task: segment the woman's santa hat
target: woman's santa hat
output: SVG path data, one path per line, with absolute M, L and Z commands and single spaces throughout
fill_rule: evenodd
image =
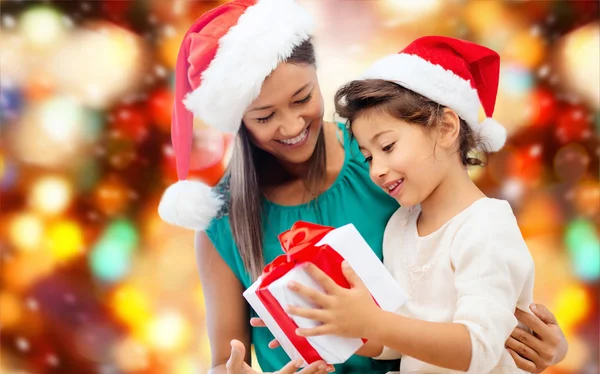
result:
M 499 81 L 500 57 L 495 51 L 474 43 L 449 37 L 435 36 L 427 36 L 415 40 L 397 54 L 387 56 L 374 63 L 363 75 L 360 79 L 380 79 L 394 82 L 453 110 L 479 135 L 489 151 L 499 151 L 505 143 L 507 135 L 506 129 L 491 118 L 494 110 Z M 480 104 L 483 108 L 487 118 L 480 124 L 478 119 Z
M 292 0 L 233 0 L 205 13 L 195 22 L 184 36 L 178 55 L 175 75 L 175 98 L 172 116 L 172 142 L 176 159 L 178 182 L 167 188 L 159 205 L 159 214 L 162 219 L 172 224 L 196 230 L 204 230 L 222 206 L 222 202 L 209 184 L 187 180 L 190 167 L 190 157 L 193 139 L 193 118 L 197 119 L 206 124 L 223 132 L 237 133 L 245 111 L 258 96 L 264 81 L 278 65 L 290 56 L 294 48 L 310 38 L 314 27 L 312 19 L 306 11 Z

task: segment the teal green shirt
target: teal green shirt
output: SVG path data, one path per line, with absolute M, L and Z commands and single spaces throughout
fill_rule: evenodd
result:
M 334 227 L 352 223 L 362 235 L 379 258 L 382 259 L 382 245 L 384 229 L 388 220 L 398 207 L 397 202 L 370 181 L 368 166 L 355 143 L 344 130 L 345 162 L 339 175 L 331 187 L 317 198 L 317 204 L 313 203 L 294 206 L 282 206 L 263 199 L 264 258 L 267 263 L 283 253 L 277 238 L 280 233 L 287 230 L 297 221 L 301 220 Z M 245 269 L 233 239 L 228 216 L 224 215 L 214 220 L 207 231 L 208 236 L 219 253 L 247 289 L 251 284 L 251 278 Z M 270 372 L 280 369 L 290 360 L 282 348 L 270 349 L 267 344 L 274 338 L 267 328 L 252 328 L 251 335 L 259 365 L 263 371 Z M 336 374 L 352 374 L 383 373 L 399 369 L 399 361 L 380 361 L 358 356 L 354 356 L 343 364 L 336 365 Z

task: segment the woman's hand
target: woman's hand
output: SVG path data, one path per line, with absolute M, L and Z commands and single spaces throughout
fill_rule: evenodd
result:
M 566 355 L 568 348 L 568 344 L 564 335 L 554 316 L 544 305 L 538 304 L 532 304 L 530 308 L 534 315 L 525 312 L 518 309 L 515 313 L 516 318 L 523 323 L 533 331 L 533 334 L 518 327 L 515 328 L 506 343 L 506 347 L 520 369 L 533 373 L 540 373 L 549 367 L 555 365 L 563 360 Z
M 239 340 L 231 340 L 231 353 L 226 365 L 227 374 L 258 374 L 258 372 L 254 370 L 244 361 L 245 353 L 245 347 Z M 315 362 L 298 372 L 298 374 L 326 374 L 326 364 L 322 361 L 318 362 Z M 287 364 L 280 370 L 272 374 L 294 374 L 302 364 L 302 360 L 295 360 L 297 361 L 292 361 Z
M 265 324 L 261 318 L 251 318 L 250 322 L 251 326 L 256 327 L 266 327 L 266 325 Z M 268 345 L 269 348 L 274 349 L 280 346 L 280 344 L 278 340 L 277 339 L 273 339 Z M 326 373 L 334 372 L 335 370 L 333 366 L 334 365 L 327 365 L 325 369 Z
M 326 294 L 294 282 L 290 283 L 288 287 L 293 291 L 317 305 L 319 309 L 302 308 L 294 306 L 288 308 L 288 314 L 311 319 L 322 323 L 314 328 L 298 329 L 297 334 L 301 336 L 334 335 L 353 338 L 362 338 L 368 330 L 370 323 L 374 322 L 380 310 L 377 306 L 367 288 L 355 272 L 344 262 L 341 268 L 351 288 L 347 289 L 340 286 L 321 270 L 312 264 L 306 266 L 307 272 L 322 286 Z
M 256 317 L 250 319 L 250 325 L 254 327 L 267 327 L 261 318 L 256 318 Z M 273 339 L 268 345 L 269 348 L 274 349 L 280 346 L 280 344 L 277 339 Z

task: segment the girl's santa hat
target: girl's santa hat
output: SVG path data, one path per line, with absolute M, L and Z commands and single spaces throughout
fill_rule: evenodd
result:
M 386 56 L 372 65 L 360 79 L 380 79 L 394 82 L 453 110 L 479 135 L 490 151 L 499 151 L 506 141 L 507 133 L 506 129 L 491 118 L 494 110 L 499 80 L 500 58 L 495 51 L 474 43 L 453 38 L 438 36 L 427 36 L 415 40 L 397 54 Z M 480 124 L 478 120 L 480 104 L 483 108 L 487 118 Z
M 236 133 L 240 126 L 244 112 L 258 96 L 264 81 L 278 65 L 290 56 L 294 48 L 310 38 L 314 27 L 311 16 L 293 0 L 233 0 L 205 13 L 195 22 L 184 36 L 178 55 L 175 75 L 175 98 L 172 116 L 172 142 L 176 159 L 178 182 L 167 188 L 159 205 L 159 214 L 162 219 L 172 224 L 196 230 L 204 230 L 220 209 L 222 202 L 208 184 L 196 181 L 187 181 L 193 138 L 193 118 L 197 119 L 206 124 L 223 132 Z

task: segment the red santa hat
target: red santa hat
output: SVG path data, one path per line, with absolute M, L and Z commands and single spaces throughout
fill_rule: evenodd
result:
M 314 27 L 311 16 L 293 0 L 233 0 L 205 13 L 195 22 L 184 36 L 178 55 L 175 74 L 175 97 L 172 118 L 172 142 L 176 159 L 178 182 L 167 188 L 159 205 L 159 214 L 162 219 L 172 224 L 196 230 L 204 230 L 221 207 L 222 202 L 212 189 L 211 185 L 202 182 L 187 180 L 190 167 L 190 157 L 193 139 L 193 119 L 196 118 L 207 125 L 226 133 L 236 133 L 239 129 L 244 112 L 260 93 L 263 82 L 279 64 L 287 59 L 296 47 L 310 38 Z
M 449 37 L 435 36 L 427 36 L 415 40 L 397 54 L 387 56 L 376 62 L 362 75 L 361 79 L 381 79 L 395 82 L 438 103 L 454 110 L 480 137 L 490 151 L 499 151 L 506 141 L 507 133 L 506 129 L 491 118 L 494 110 L 499 80 L 500 58 L 495 51 L 474 43 Z M 480 124 L 478 120 L 480 104 L 483 108 L 487 118 Z

